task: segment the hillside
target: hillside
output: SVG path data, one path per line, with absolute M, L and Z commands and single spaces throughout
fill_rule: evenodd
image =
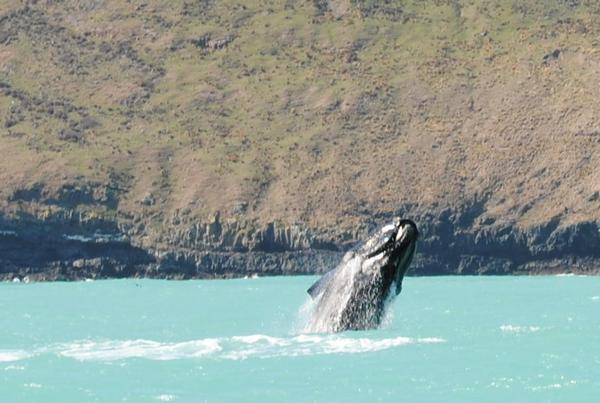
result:
M 414 274 L 548 272 L 597 272 L 600 268 L 600 168 L 600 3 L 589 0 L 535 0 L 275 1 L 158 1 L 147 3 L 110 0 L 28 2 L 0 1 L 0 276 L 10 278 L 17 274 L 41 279 L 144 275 L 159 277 L 231 276 L 257 272 L 270 274 L 320 272 L 333 265 L 340 253 L 394 213 L 416 218 L 424 234 Z

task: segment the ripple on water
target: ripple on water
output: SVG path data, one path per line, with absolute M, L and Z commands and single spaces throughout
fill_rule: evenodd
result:
M 176 399 L 176 397 L 175 395 L 167 394 L 162 394 L 155 397 L 155 400 L 164 401 L 172 401 Z
M 504 333 L 510 333 L 514 334 L 523 333 L 534 333 L 539 331 L 542 329 L 538 326 L 522 326 L 516 325 L 509 324 L 505 325 L 500 325 L 500 330 Z
M 209 355 L 221 350 L 218 340 L 211 338 L 177 343 L 163 343 L 155 341 L 147 340 L 105 341 L 98 342 L 90 341 L 75 342 L 58 346 L 58 354 L 62 356 L 76 359 L 82 361 L 94 360 L 97 361 L 110 361 L 133 358 L 144 358 L 154 360 L 170 360 L 186 358 L 195 358 Z

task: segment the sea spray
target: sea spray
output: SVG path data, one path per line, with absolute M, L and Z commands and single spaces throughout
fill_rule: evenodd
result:
M 335 274 L 335 278 L 332 280 L 331 291 L 327 293 L 321 291 L 314 300 L 310 317 L 303 330 L 306 333 L 327 333 L 336 331 L 335 325 L 340 322 L 344 309 L 347 305 L 350 298 L 356 277 L 361 270 L 364 260 L 362 256 L 358 255 L 353 256 L 347 255 L 343 260 Z
M 399 336 L 389 338 L 357 337 L 350 335 L 332 335 L 303 334 L 292 336 L 272 336 L 260 334 L 251 335 L 201 339 L 178 342 L 163 342 L 142 339 L 128 340 L 82 340 L 46 346 L 29 351 L 15 350 L 2 352 L 3 362 L 24 361 L 50 355 L 82 362 L 102 362 L 125 361 L 133 359 L 143 359 L 153 361 L 170 361 L 194 359 L 227 360 L 243 360 L 251 358 L 265 358 L 324 355 L 344 353 L 350 354 L 378 351 L 414 344 L 432 344 L 446 342 L 438 337 L 418 338 Z
M 291 332 L 293 334 L 306 333 L 310 321 L 311 321 L 316 304 L 317 301 L 309 296 L 308 295 L 304 303 L 300 307 L 296 315 L 296 318 L 292 325 Z
M 304 303 L 299 310 L 298 317 L 298 322 L 303 323 L 302 332 L 307 333 L 328 333 L 337 331 L 336 327 L 341 321 L 345 310 L 353 297 L 353 292 L 356 288 L 356 284 L 364 278 L 366 273 L 371 272 L 371 266 L 379 264 L 379 259 L 375 258 L 367 259 L 360 255 L 355 255 L 344 258 L 332 281 L 336 281 L 328 293 L 320 292 L 317 297 Z M 393 317 L 390 307 L 396 296 L 392 291 L 385 296 L 383 309 L 380 313 L 377 305 L 369 305 L 360 313 L 363 317 L 357 319 L 361 322 L 368 323 L 370 318 L 374 318 L 381 314 L 381 324 L 384 328 L 389 326 Z M 373 282 L 382 281 L 376 278 L 369 281 Z M 390 289 L 395 289 L 396 285 L 392 283 Z

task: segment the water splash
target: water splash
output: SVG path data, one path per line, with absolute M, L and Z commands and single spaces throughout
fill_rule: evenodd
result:
M 22 350 L 0 350 L 0 362 L 6 362 L 19 361 L 30 357 L 32 355 L 27 352 Z
M 316 304 L 316 300 L 307 295 L 306 301 L 299 308 L 297 313 L 296 318 L 292 326 L 291 334 L 295 334 L 306 333 L 306 329 L 308 325 L 311 320 Z
M 345 257 L 331 282 L 332 291 L 325 294 L 321 291 L 314 300 L 310 317 L 305 326 L 302 332 L 309 333 L 328 333 L 336 331 L 335 326 L 340 322 L 344 310 L 347 305 L 358 274 L 361 270 L 364 260 L 359 254 L 353 257 Z
M 378 270 L 372 268 L 382 264 L 382 258 L 375 257 L 369 258 L 359 255 L 350 254 L 345 257 L 333 276 L 326 292 L 321 290 L 311 303 L 305 303 L 300 309 L 298 316 L 304 319 L 303 333 L 329 333 L 339 331 L 340 327 L 344 320 L 344 316 L 351 312 L 353 319 L 358 323 L 365 324 L 364 328 L 375 327 L 379 323 L 384 326 L 389 326 L 393 316 L 389 308 L 396 295 L 393 291 L 386 294 L 385 300 L 381 301 L 380 289 L 376 286 L 377 282 L 382 281 Z M 393 282 L 389 289 L 394 291 L 397 287 Z M 358 295 L 366 301 L 356 301 Z M 383 304 L 383 311 L 380 305 Z
M 394 311 L 391 307 L 394 300 L 396 296 L 394 293 L 389 293 L 387 298 L 384 304 L 384 311 L 383 316 L 380 327 L 382 329 L 387 329 L 391 327 L 393 320 L 394 315 Z M 395 283 L 393 283 L 390 289 L 395 289 L 396 287 Z
M 63 358 L 85 361 L 111 362 L 132 359 L 142 359 L 164 361 L 191 359 L 240 360 L 254 358 L 263 359 L 267 358 L 343 354 L 352 354 L 373 352 L 417 344 L 434 344 L 446 342 L 442 339 L 434 337 L 424 338 L 397 337 L 387 338 L 354 337 L 337 334 L 322 335 L 312 334 L 279 337 L 259 334 L 252 335 L 202 339 L 180 342 L 161 342 L 149 340 L 113 340 L 95 341 L 91 340 L 77 341 L 49 346 L 29 352 L 20 351 L 4 351 L 11 356 L 11 361 L 32 359 L 38 356 L 50 354 Z
M 508 324 L 500 326 L 500 330 L 504 333 L 510 333 L 514 334 L 523 333 L 534 333 L 539 331 L 542 329 L 538 326 L 523 326 Z

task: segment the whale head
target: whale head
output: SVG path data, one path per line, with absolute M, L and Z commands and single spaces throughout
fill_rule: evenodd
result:
M 358 257 L 362 262 L 361 267 L 367 276 L 361 276 L 361 280 L 368 287 L 377 283 L 382 284 L 382 290 L 387 296 L 393 291 L 396 296 L 401 290 L 403 277 L 408 269 L 416 251 L 416 245 L 419 234 L 416 224 L 412 220 L 395 217 L 391 223 L 376 230 L 368 237 L 366 241 L 347 253 L 338 267 L 328 272 L 324 275 L 307 290 L 314 299 L 323 292 L 331 282 L 342 277 L 348 266 L 353 267 L 348 263 Z M 391 289 L 394 283 L 396 288 Z M 369 281 L 374 283 L 369 285 Z
M 416 224 L 412 220 L 395 217 L 392 223 L 381 228 L 372 235 L 360 248 L 358 252 L 368 259 L 372 259 L 374 263 L 373 267 L 381 270 L 384 277 L 394 282 L 396 286 L 395 291 L 396 295 L 401 291 L 402 280 L 410 265 L 416 251 L 416 246 L 419 234 Z

